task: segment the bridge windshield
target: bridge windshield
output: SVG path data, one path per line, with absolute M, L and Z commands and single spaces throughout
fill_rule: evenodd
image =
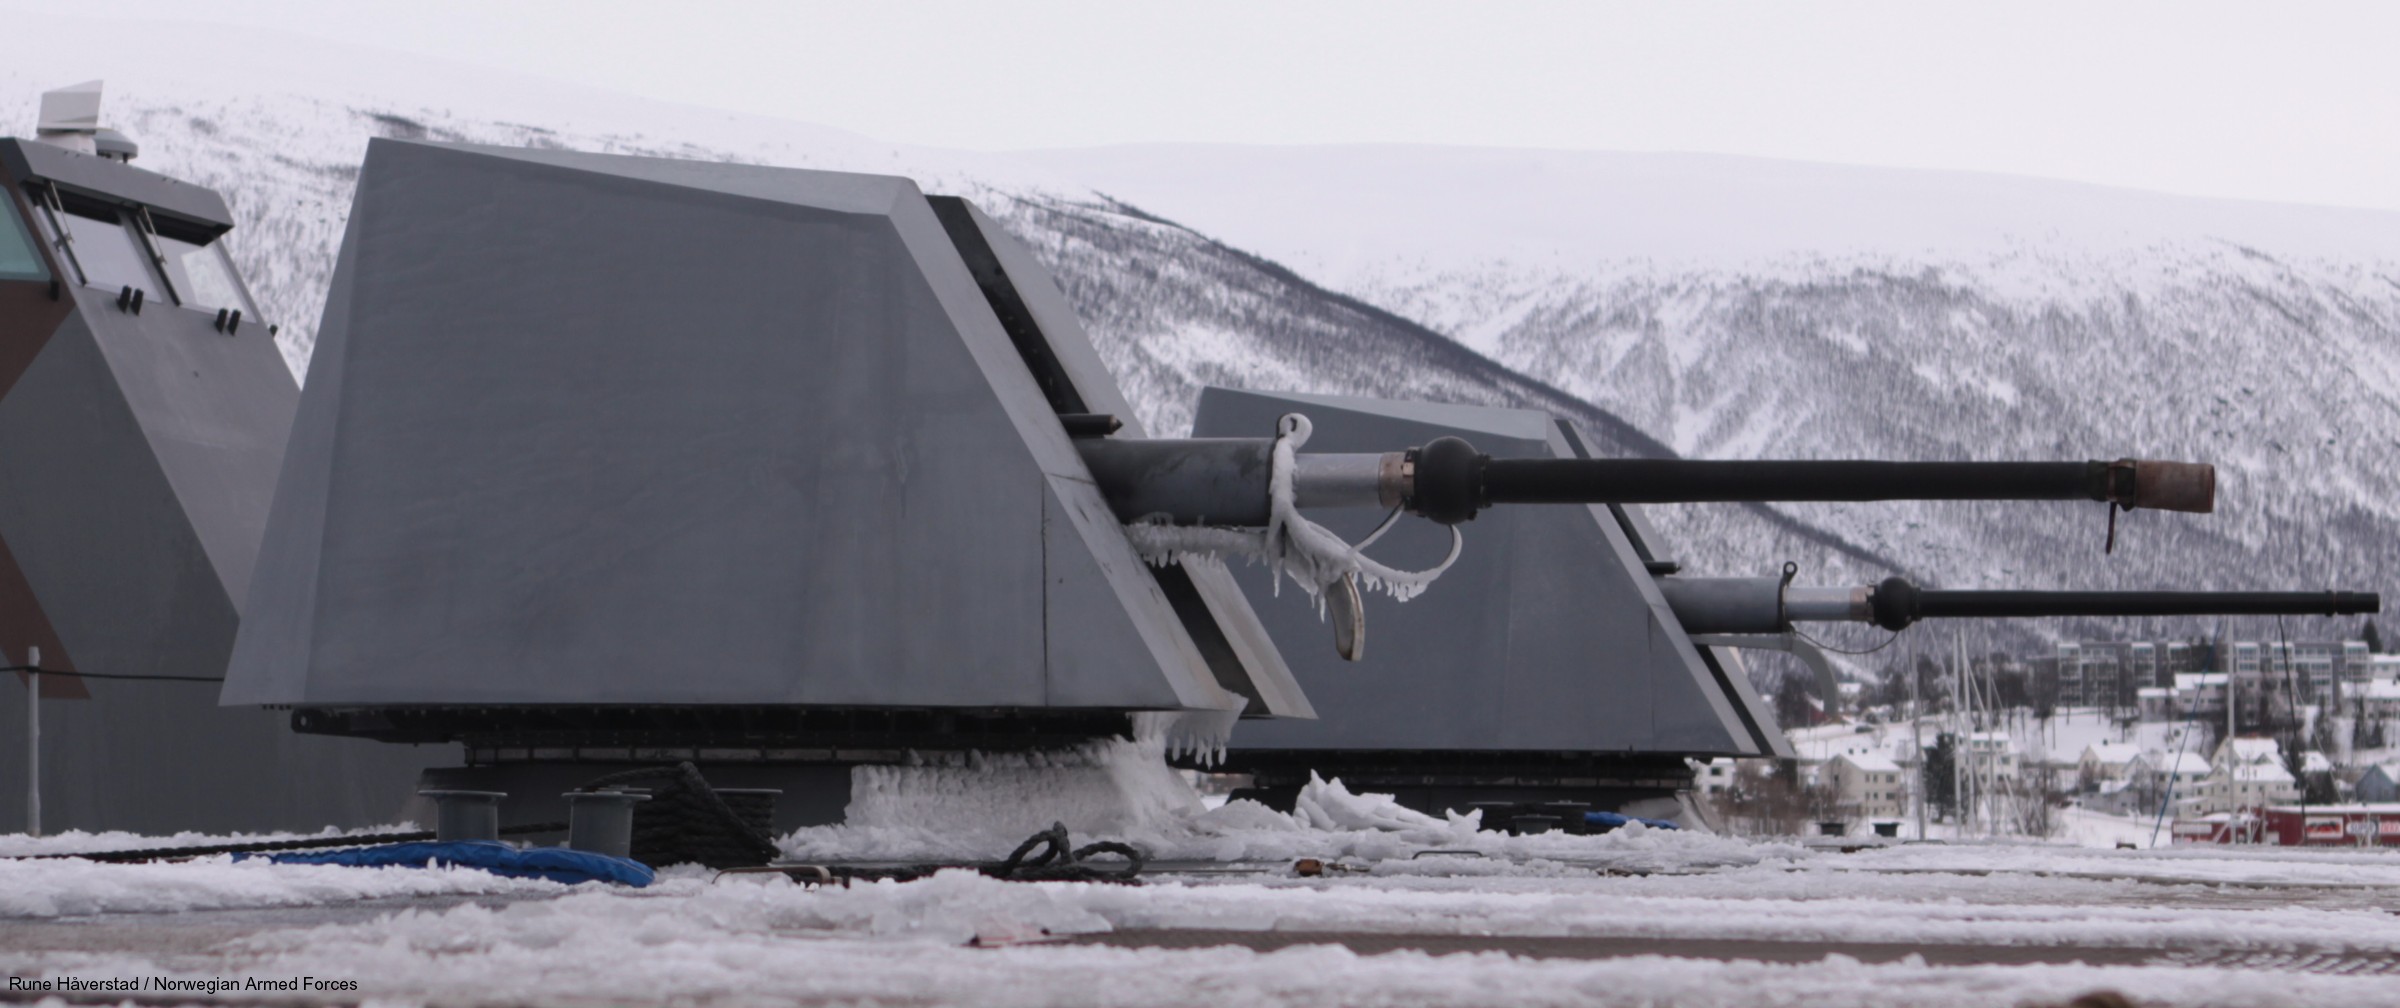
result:
M 144 292 L 147 299 L 157 301 L 161 293 L 155 275 L 145 261 L 148 256 L 136 246 L 134 237 L 113 211 L 99 211 L 107 217 L 92 216 L 71 209 L 60 217 L 71 238 L 71 251 L 82 270 L 87 285 L 113 292 L 127 286 Z
M 169 275 L 184 306 L 203 310 L 230 309 L 242 312 L 253 321 L 258 315 L 227 258 L 222 239 L 202 246 L 161 234 L 156 236 L 158 247 L 167 264 Z
M 28 231 L 18 214 L 14 201 L 0 192 L 0 280 L 47 280 L 48 273 Z

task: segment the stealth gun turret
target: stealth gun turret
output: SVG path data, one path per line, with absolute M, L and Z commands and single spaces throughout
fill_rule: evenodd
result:
M 1491 803 L 1571 802 L 1604 809 L 1671 795 L 1690 784 L 1686 758 L 1791 755 L 1787 744 L 1737 663 L 1736 648 L 1771 648 L 1822 661 L 1795 628 L 1819 622 L 1875 623 L 1897 630 L 1924 618 L 2376 611 L 2379 598 L 2361 593 L 2042 592 L 1923 590 L 1898 577 L 1867 587 L 1811 587 L 1783 578 L 1716 578 L 1685 575 L 1636 504 L 1669 501 L 1945 499 L 2090 500 L 2125 507 L 2206 513 L 2214 507 L 2214 471 L 2205 465 L 2137 461 L 2029 463 L 1732 462 L 1611 459 L 1578 424 L 1526 410 L 1211 388 L 1202 394 L 1194 429 L 1203 444 L 1233 444 L 1232 435 L 1271 429 L 1287 413 L 1308 415 L 1321 456 L 1295 455 L 1297 494 L 1329 527 L 1356 540 L 1398 506 L 1453 520 L 1476 516 L 1470 546 L 1429 591 L 1389 613 L 1355 664 L 1325 645 L 1326 628 L 1314 607 L 1275 601 L 1265 568 L 1236 572 L 1304 688 L 1328 716 L 1317 721 L 1237 726 L 1224 768 L 1255 776 L 1254 798 L 1286 802 L 1312 772 L 1341 778 L 1429 811 Z M 1397 557 L 1439 557 L 1447 534 L 1433 521 L 1397 525 L 1377 548 Z M 1210 515 L 1161 509 L 1161 496 L 1112 495 L 1122 514 L 1204 522 Z M 1260 492 L 1246 475 L 1240 501 Z M 1348 489 L 1310 494 L 1314 483 Z M 1233 497 L 1209 506 L 1227 514 Z
M 1307 423 L 1275 413 L 1229 439 L 1150 440 L 1044 268 L 966 200 L 923 195 L 908 179 L 578 153 L 377 141 L 370 147 L 259 557 L 223 700 L 288 708 L 301 732 L 465 745 L 467 765 L 432 775 L 442 786 L 539 794 L 624 766 L 692 759 L 723 783 L 787 787 L 783 826 L 840 817 L 852 765 L 898 762 L 913 751 L 1051 748 L 1123 731 L 1133 711 L 1230 721 L 1356 723 L 1373 711 L 1313 705 L 1259 618 L 1264 609 L 1199 543 L 1259 542 L 1302 529 L 1300 511 L 1411 510 L 1444 535 L 1489 507 L 1515 502 L 1999 497 L 2093 499 L 2119 507 L 2208 509 L 2214 484 L 2206 467 L 2144 462 L 2034 464 L 1657 463 L 1477 449 L 1451 429 L 1304 447 Z M 1642 717 L 1652 731 L 1613 748 L 1675 754 L 1773 745 L 1721 668 Z M 1486 653 L 1549 634 L 1550 614 L 1499 595 L 1496 624 L 1470 628 L 1460 640 Z M 1578 620 L 1618 651 L 1641 640 L 1664 601 Z M 1355 581 L 1336 562 L 1316 569 L 1349 619 L 1360 619 Z M 1636 578 L 1660 599 L 1639 559 L 1610 558 L 1592 576 Z M 1680 628 L 1649 645 L 1692 652 Z M 1527 701 L 1565 711 L 1573 693 Z

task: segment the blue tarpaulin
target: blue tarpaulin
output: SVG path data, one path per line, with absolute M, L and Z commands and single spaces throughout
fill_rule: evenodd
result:
M 559 847 L 518 848 L 498 841 L 406 842 L 402 843 L 322 851 L 261 855 L 276 863 L 406 867 L 451 866 L 475 868 L 510 877 L 542 878 L 569 884 L 593 881 L 614 882 L 636 887 L 648 886 L 655 878 L 651 868 L 628 859 Z
M 1669 821 L 1647 818 L 1626 816 L 1618 813 L 1601 811 L 1586 811 L 1585 816 L 1586 826 L 1596 828 L 1603 833 L 1623 826 L 1629 822 L 1639 822 L 1648 827 L 1673 830 L 1682 828 Z

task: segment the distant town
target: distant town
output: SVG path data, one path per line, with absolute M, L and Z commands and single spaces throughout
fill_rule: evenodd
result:
M 2247 843 L 2322 846 L 2400 846 L 2400 654 L 2390 654 L 2371 620 L 2345 640 L 2134 640 L 2070 642 L 2038 655 L 1923 656 L 1885 666 L 1874 682 L 1846 682 L 1830 703 L 1788 676 L 1772 692 L 1795 754 L 1791 759 L 1694 762 L 1700 806 L 1721 828 L 1734 833 L 1938 839 L 1977 836 L 2049 837 L 2114 846 L 2150 847 L 2178 843 Z

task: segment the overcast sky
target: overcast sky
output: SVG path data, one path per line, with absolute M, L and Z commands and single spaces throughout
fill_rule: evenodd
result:
M 294 0 L 75 0 L 77 12 L 269 26 L 530 73 L 669 100 L 819 122 L 894 141 L 982 150 L 1173 141 L 1267 144 L 1386 142 L 1643 151 L 1701 151 L 1860 164 L 1980 170 L 2064 178 L 2174 192 L 2400 209 L 2400 4 L 2388 3 L 1815 3 L 1349 3 L 741 2 L 416 0 L 387 4 Z

